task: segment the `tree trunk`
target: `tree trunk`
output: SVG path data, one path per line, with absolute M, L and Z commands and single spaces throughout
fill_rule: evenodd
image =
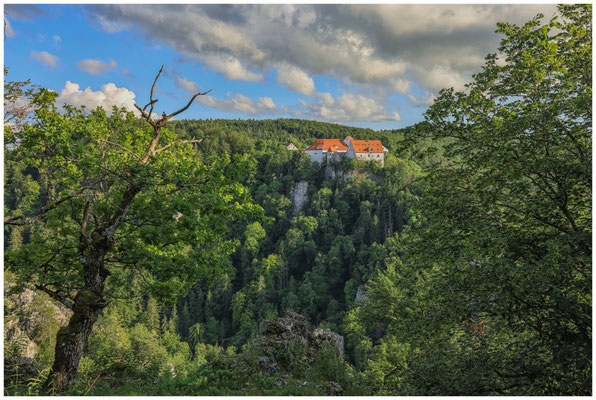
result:
M 103 264 L 103 259 L 108 249 L 104 240 L 100 247 L 93 247 L 88 256 L 83 261 L 85 285 L 77 294 L 73 303 L 73 313 L 67 326 L 60 329 L 57 335 L 54 363 L 45 385 L 47 391 L 59 394 L 65 391 L 73 380 L 76 374 L 80 360 L 86 350 L 88 339 L 101 312 L 107 304 L 104 297 L 104 283 L 108 273 Z
M 62 393 L 74 379 L 80 360 L 83 355 L 87 345 L 88 338 L 91 333 L 93 326 L 96 322 L 101 311 L 105 305 L 101 294 L 94 291 L 88 288 L 82 288 L 74 299 L 73 314 L 67 326 L 60 329 L 57 335 L 57 339 L 55 351 L 55 357 L 51 372 L 46 383 L 46 388 L 57 393 Z

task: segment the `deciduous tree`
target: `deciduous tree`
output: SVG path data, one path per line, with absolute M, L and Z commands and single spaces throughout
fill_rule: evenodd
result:
M 41 90 L 33 96 L 34 113 L 31 120 L 19 130 L 6 130 L 5 149 L 23 169 L 34 170 L 39 179 L 41 205 L 35 209 L 7 215 L 4 222 L 7 227 L 23 226 L 28 228 L 28 242 L 5 254 L 6 267 L 15 272 L 19 284 L 42 290 L 73 311 L 69 324 L 58 332 L 54 363 L 48 382 L 57 393 L 65 390 L 74 377 L 91 332 L 100 313 L 114 297 L 127 297 L 126 271 L 135 271 L 153 297 L 172 300 L 200 278 L 217 274 L 219 261 L 233 250 L 235 242 L 223 239 L 229 220 L 259 214 L 259 207 L 248 204 L 249 192 L 234 179 L 245 171 L 241 160 L 233 164 L 225 155 L 205 164 L 198 160 L 193 149 L 201 139 L 180 140 L 166 126 L 168 121 L 188 109 L 196 98 L 207 93 L 196 93 L 185 106 L 174 112 L 157 116 L 152 112 L 157 102 L 153 94 L 163 66 L 152 85 L 149 102 L 143 107 L 136 105 L 141 118 L 136 118 L 132 113 L 114 108 L 110 116 L 102 108 L 90 111 L 66 106 L 61 114 L 55 105 L 56 92 Z

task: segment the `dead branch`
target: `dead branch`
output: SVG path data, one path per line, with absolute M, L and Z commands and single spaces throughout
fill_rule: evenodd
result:
M 155 103 L 159 100 L 154 100 L 153 97 L 154 91 L 157 81 L 159 77 L 163 71 L 164 65 L 162 65 L 157 75 L 151 88 L 150 95 L 150 100 L 149 104 L 151 107 L 149 112 L 149 116 L 151 116 Z
M 172 146 L 178 142 L 173 142 L 156 151 L 156 147 L 159 141 L 162 127 L 172 118 L 188 109 L 193 102 L 198 96 L 205 95 L 211 92 L 211 90 L 201 93 L 196 93 L 185 106 L 170 114 L 162 113 L 162 117 L 156 120 L 152 120 L 151 117 L 155 103 L 159 100 L 153 98 L 155 86 L 159 77 L 163 71 L 164 66 L 162 65 L 155 79 L 151 88 L 149 102 L 142 108 L 135 103 L 134 106 L 140 112 L 142 117 L 153 127 L 154 132 L 154 136 L 149 145 L 146 154 L 140 161 L 143 164 L 147 162 L 151 156 Z M 147 107 L 150 107 L 149 111 L 147 113 Z
M 161 119 L 165 118 L 169 119 L 183 112 L 187 109 L 189 108 L 192 103 L 196 98 L 196 97 L 205 95 L 211 92 L 213 90 L 211 89 L 207 91 L 202 93 L 196 93 L 190 100 L 186 106 L 178 110 L 167 116 Z
M 181 113 L 188 109 L 193 102 L 198 96 L 202 96 L 207 94 L 211 92 L 211 89 L 205 92 L 199 93 L 194 94 L 188 103 L 183 107 L 175 111 L 170 114 L 163 113 L 161 118 L 156 120 L 152 120 L 151 117 L 155 104 L 159 100 L 153 98 L 154 94 L 155 87 L 158 80 L 163 71 L 164 66 L 162 65 L 155 79 L 151 88 L 149 102 L 142 108 L 135 103 L 134 105 L 136 109 L 140 112 L 142 117 L 155 129 L 158 129 L 164 126 L 168 120 Z M 147 111 L 147 107 L 150 107 L 148 113 Z

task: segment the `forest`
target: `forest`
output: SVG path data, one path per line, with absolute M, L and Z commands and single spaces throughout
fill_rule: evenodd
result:
M 592 10 L 590 5 L 561 5 L 557 17 L 547 21 L 540 15 L 522 26 L 500 23 L 497 32 L 503 36 L 498 53 L 486 55 L 485 64 L 462 93 L 445 87 L 420 123 L 403 129 L 379 131 L 301 119 L 237 120 L 184 118 L 186 107 L 154 117 L 155 95 L 136 112 L 55 106 L 56 93 L 29 82 L 12 81 L 5 67 L 4 188 L 4 395 L 592 395 L 592 194 Z M 302 149 L 316 139 L 349 137 L 380 140 L 389 151 L 383 165 L 352 160 L 312 163 L 305 153 L 285 149 L 289 142 Z

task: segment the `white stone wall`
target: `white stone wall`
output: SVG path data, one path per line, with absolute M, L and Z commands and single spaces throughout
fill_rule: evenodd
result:
M 357 160 L 364 161 L 376 161 L 381 163 L 381 165 L 384 165 L 384 153 L 374 153 L 370 152 L 372 153 L 356 153 L 355 157 Z
M 322 150 L 308 150 L 304 151 L 311 157 L 311 162 L 317 162 L 321 163 L 323 160 L 324 155 Z

